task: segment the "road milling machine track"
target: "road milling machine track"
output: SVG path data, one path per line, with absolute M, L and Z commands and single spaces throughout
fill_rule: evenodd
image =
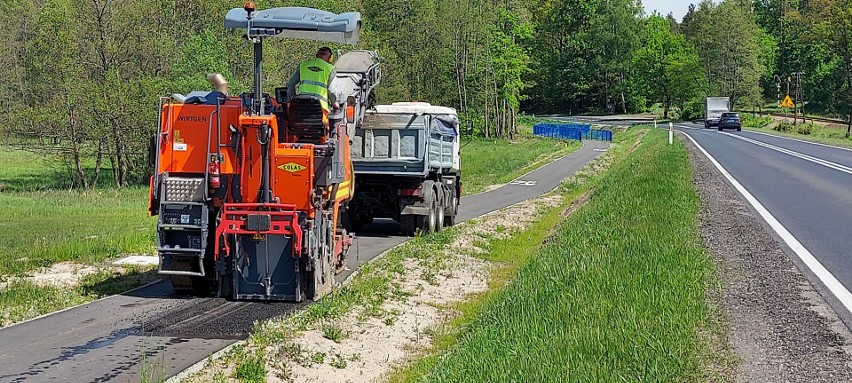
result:
M 228 11 L 224 21 L 226 29 L 241 31 L 254 48 L 254 91 L 238 96 L 229 96 L 221 77 L 212 82 L 220 88 L 213 92 L 198 92 L 161 98 L 154 156 L 156 169 L 150 183 L 150 213 L 157 216 L 157 248 L 160 260 L 159 273 L 169 279 L 177 293 L 212 294 L 236 300 L 275 300 L 298 301 L 318 298 L 332 290 L 335 276 L 344 266 L 352 239 L 339 218 L 353 194 L 353 172 L 350 154 L 350 137 L 368 105 L 380 75 L 378 56 L 371 52 L 353 51 L 337 60 L 349 65 L 339 72 L 336 92 L 342 105 L 324 116 L 320 100 L 305 96 L 288 97 L 286 88 L 277 88 L 271 97 L 262 91 L 263 40 L 270 38 L 296 38 L 344 44 L 357 44 L 361 24 L 360 13 L 335 14 L 310 8 L 285 7 L 256 11 L 252 3 Z

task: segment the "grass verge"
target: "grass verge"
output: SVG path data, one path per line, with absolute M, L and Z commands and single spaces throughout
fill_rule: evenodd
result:
M 122 253 L 151 253 L 153 249 L 155 220 L 147 215 L 147 188 L 137 187 L 118 189 L 105 188 L 87 191 L 58 189 L 57 170 L 32 153 L 13 149 L 0 147 L 0 206 L 4 207 L 0 212 L 0 276 L 23 275 L 39 267 L 47 267 L 57 262 L 70 261 L 93 264 L 115 257 Z
M 47 190 L 43 191 L 0 193 L 0 206 L 5 206 L 0 213 L 0 275 L 22 275 L 36 268 L 49 266 L 58 262 L 71 261 L 89 264 L 95 264 L 123 253 L 153 253 L 155 220 L 147 215 L 147 190 L 142 188 L 125 188 L 83 191 Z
M 813 142 L 843 147 L 852 148 L 852 138 L 845 138 L 846 131 L 846 127 L 832 126 L 810 123 L 800 123 L 795 127 L 790 123 L 785 124 L 782 122 L 773 121 L 767 124 L 765 120 L 757 119 L 751 119 L 755 122 L 746 121 L 752 118 L 744 119 L 744 129 L 757 132 L 761 132 L 779 136 L 793 138 Z
M 471 194 L 481 192 L 488 186 L 502 184 L 510 181 L 555 159 L 581 148 L 581 143 L 576 141 L 564 141 L 532 136 L 519 136 L 516 141 L 476 139 L 469 142 L 461 151 L 461 159 L 463 166 L 463 175 L 465 194 Z
M 496 247 L 494 253 L 515 257 L 519 254 L 532 254 L 509 284 L 478 301 L 470 301 L 461 305 L 462 316 L 450 323 L 431 353 L 395 374 L 391 380 L 396 382 L 431 381 L 701 381 L 708 346 L 701 334 L 709 325 L 710 312 L 705 302 L 705 287 L 712 278 L 713 264 L 701 246 L 697 226 L 698 199 L 692 187 L 687 155 L 682 145 L 666 146 L 664 131 L 650 131 L 627 160 L 617 162 L 613 169 L 591 184 L 596 193 L 589 204 L 563 222 L 544 246 L 513 248 L 511 243 Z

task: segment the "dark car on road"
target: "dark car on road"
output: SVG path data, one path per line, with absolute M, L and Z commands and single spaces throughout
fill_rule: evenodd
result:
M 739 113 L 728 112 L 730 113 L 722 113 L 718 125 L 718 130 L 721 131 L 724 129 L 736 129 L 737 131 L 741 131 L 741 119 Z

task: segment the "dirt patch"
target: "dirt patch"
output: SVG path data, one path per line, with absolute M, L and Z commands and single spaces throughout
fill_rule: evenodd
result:
M 37 270 L 28 276 L 20 277 L 5 277 L 0 284 L 0 290 L 11 284 L 17 282 L 30 282 L 42 287 L 71 287 L 76 286 L 80 283 L 81 279 L 88 275 L 95 274 L 103 269 L 94 266 L 72 262 L 61 262 L 48 267 Z
M 434 326 L 453 317 L 456 313 L 443 307 L 463 299 L 469 294 L 487 291 L 488 264 L 480 259 L 459 255 L 449 262 L 446 269 L 442 270 L 427 282 L 422 276 L 433 271 L 413 261 L 406 261 L 404 276 L 398 280 L 403 290 L 411 295 L 408 299 L 387 301 L 380 307 L 386 314 L 381 317 L 369 315 L 364 320 L 363 310 L 346 315 L 343 319 L 328 323 L 319 329 L 302 333 L 292 343 L 267 349 L 267 355 L 282 355 L 291 362 L 275 366 L 271 372 L 281 381 L 320 382 L 372 382 L 386 374 L 391 367 L 407 359 L 411 352 L 424 349 L 430 345 Z M 327 338 L 328 326 L 335 326 L 344 332 L 338 343 Z M 292 350 L 294 343 L 302 351 L 302 355 L 287 354 L 287 350 Z
M 836 314 L 787 256 L 782 247 L 753 214 L 738 193 L 728 184 L 720 173 L 692 143 L 682 138 L 689 151 L 694 171 L 694 183 L 701 199 L 700 225 L 703 241 L 716 262 L 721 289 L 709 293 L 708 299 L 723 318 L 713 319 L 727 324 L 727 333 L 721 332 L 715 335 L 716 341 L 727 345 L 735 357 L 710 366 L 719 381 L 752 382 L 852 382 L 852 335 Z
M 31 277 L 27 277 L 27 279 L 39 286 L 54 286 L 58 287 L 69 286 L 75 286 L 79 284 L 81 279 L 85 276 L 96 273 L 100 270 L 94 266 L 70 262 L 61 262 L 35 272 Z

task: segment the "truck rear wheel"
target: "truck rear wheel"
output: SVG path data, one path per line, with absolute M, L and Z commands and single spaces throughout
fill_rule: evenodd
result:
M 436 202 L 434 206 L 435 206 L 435 210 L 436 222 L 434 228 L 435 232 L 439 231 L 444 227 L 445 223 L 445 209 L 442 202 Z
M 437 223 L 437 204 L 436 197 L 433 192 L 432 196 L 429 200 L 429 213 L 425 220 L 424 225 L 420 227 L 424 232 L 428 233 L 432 233 L 436 231 Z
M 425 216 L 411 215 L 401 215 L 400 218 L 401 230 L 403 235 L 410 236 L 414 236 L 419 228 L 422 226 L 422 222 L 427 218 Z
M 454 226 L 456 222 L 456 217 L 458 213 L 458 208 L 459 204 L 458 199 L 457 197 L 453 197 L 453 205 L 451 209 L 451 214 L 447 215 L 445 215 L 444 220 L 444 226 L 449 227 Z

